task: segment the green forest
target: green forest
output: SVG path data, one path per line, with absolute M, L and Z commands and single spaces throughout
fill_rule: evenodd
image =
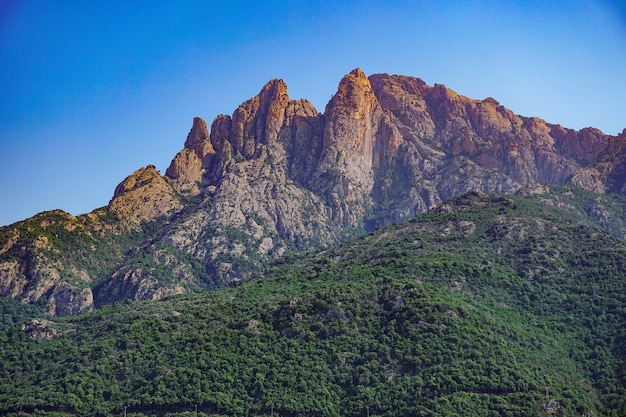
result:
M 153 302 L 119 302 L 78 316 L 46 318 L 37 307 L 2 300 L 3 321 L 0 333 L 0 414 L 10 416 L 426 416 L 513 416 L 626 417 L 626 242 L 537 200 L 470 193 L 454 199 L 406 223 L 390 226 L 334 248 L 285 256 L 236 287 L 197 294 L 180 295 Z M 27 325 L 32 317 L 38 317 L 52 336 L 40 338 Z

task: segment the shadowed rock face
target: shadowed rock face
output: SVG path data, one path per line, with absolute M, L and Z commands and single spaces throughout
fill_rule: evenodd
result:
M 577 131 L 515 114 L 491 98 L 477 101 L 460 95 L 442 85 L 429 86 L 417 77 L 377 74 L 368 77 L 358 68 L 344 76 L 322 115 L 307 100 L 291 100 L 283 80 L 271 79 L 256 96 L 241 104 L 231 115 L 217 115 L 209 128 L 203 119 L 196 117 L 182 149 L 174 158 L 163 177 L 151 166 L 137 170 L 118 185 L 107 210 L 120 218 L 116 234 L 136 229 L 147 222 L 160 222 L 158 237 L 145 242 L 138 250 L 167 273 L 168 279 L 155 278 L 155 265 L 138 267 L 123 256 L 103 275 L 83 273 L 91 284 L 76 286 L 62 280 L 63 267 L 47 259 L 32 241 L 31 267 L 16 257 L 0 262 L 0 290 L 4 295 L 28 301 L 48 296 L 51 313 L 69 314 L 122 298 L 147 299 L 236 282 L 257 267 L 287 251 L 327 246 L 376 227 L 409 219 L 446 199 L 466 192 L 513 193 L 534 183 L 575 185 L 599 193 L 611 192 L 626 195 L 626 131 L 611 137 L 592 127 Z M 113 233 L 100 223 L 77 221 L 87 233 Z M 5 253 L 19 239 L 7 232 Z M 198 276 L 198 264 L 203 266 L 203 279 Z

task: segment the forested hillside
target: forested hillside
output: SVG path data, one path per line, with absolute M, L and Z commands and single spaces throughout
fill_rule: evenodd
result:
M 624 380 L 626 345 L 626 243 L 598 229 L 563 217 L 562 209 L 530 199 L 471 193 L 449 201 L 407 223 L 390 226 L 336 248 L 287 257 L 237 287 L 201 294 L 176 296 L 153 302 L 123 302 L 82 315 L 10 325 L 0 336 L 0 412 L 6 415 L 105 416 L 179 415 L 390 416 L 626 416 Z

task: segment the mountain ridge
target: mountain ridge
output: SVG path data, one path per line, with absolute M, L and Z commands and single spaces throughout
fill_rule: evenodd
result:
M 84 311 L 123 298 L 152 299 L 187 291 L 199 291 L 234 283 L 289 251 L 329 246 L 378 227 L 407 220 L 453 197 L 472 190 L 498 194 L 522 192 L 535 184 L 570 185 L 600 194 L 625 196 L 626 132 L 612 137 L 592 128 L 575 131 L 534 118 L 518 116 L 491 98 L 473 101 L 437 83 L 431 87 L 418 78 L 383 74 L 367 76 L 358 68 L 343 77 L 322 114 L 308 101 L 290 99 L 285 82 L 278 79 L 270 80 L 257 95 L 241 104 L 231 115 L 217 115 L 209 128 L 204 120 L 196 117 L 182 149 L 173 159 L 163 176 L 151 164 L 128 176 L 116 189 L 108 206 L 82 217 L 62 221 L 62 226 L 31 224 L 29 231 L 15 225 L 4 228 L 0 258 L 0 293 L 29 302 L 41 300 L 52 314 Z M 44 240 L 57 242 L 47 231 L 51 228 L 78 231 L 68 238 L 83 254 L 64 254 L 63 242 L 50 246 Z M 605 223 L 621 237 L 620 215 L 611 214 Z M 112 247 L 107 259 L 93 260 L 103 242 Z M 87 241 L 96 251 L 84 250 Z

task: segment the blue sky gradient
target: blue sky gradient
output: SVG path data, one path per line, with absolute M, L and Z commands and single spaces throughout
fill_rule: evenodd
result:
M 621 1 L 538 1 L 344 1 L 221 1 L 41 1 L 0 0 L 0 221 L 2 226 L 31 216 L 41 211 L 59 208 L 77 215 L 107 204 L 117 184 L 137 168 L 153 163 L 163 173 L 176 152 L 181 149 L 195 115 L 210 122 L 217 114 L 231 114 L 240 103 L 255 95 L 270 78 L 284 78 L 292 98 L 307 98 L 322 112 L 344 74 L 359 66 L 367 75 L 382 72 L 420 77 L 429 84 L 441 83 L 464 95 L 478 100 L 490 96 L 518 114 L 536 116 L 577 130 L 590 125 L 614 135 L 626 128 L 626 8 Z

